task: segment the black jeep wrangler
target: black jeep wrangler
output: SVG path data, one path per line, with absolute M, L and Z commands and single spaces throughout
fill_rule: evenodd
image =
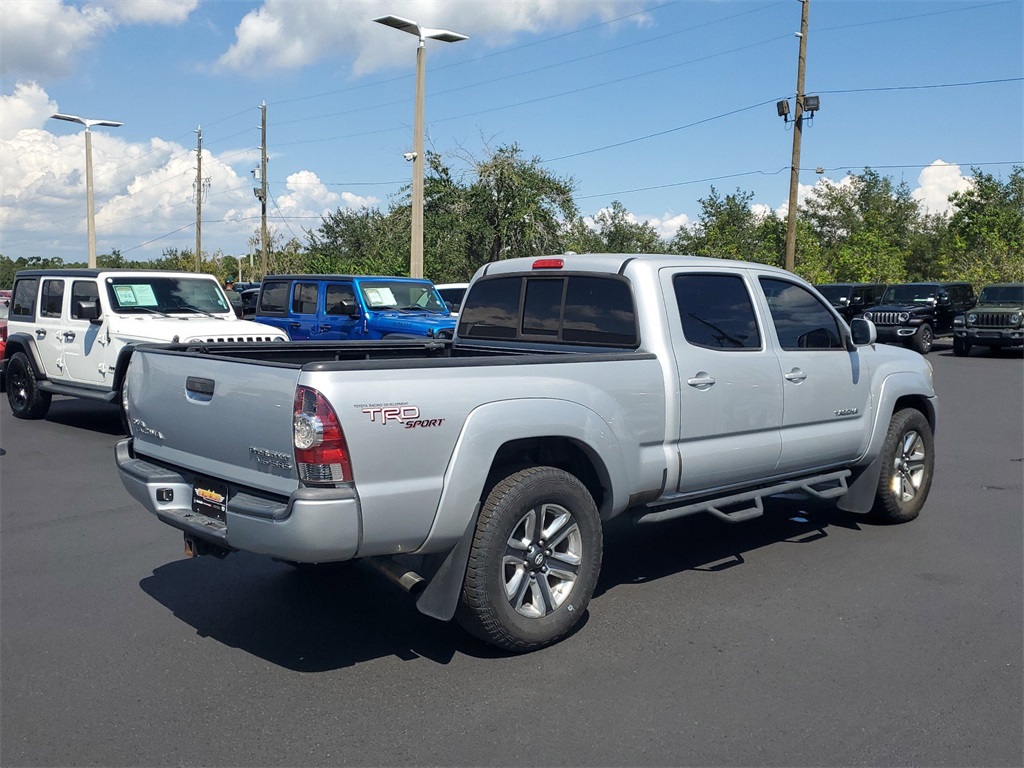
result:
M 816 289 L 821 293 L 844 318 L 848 323 L 868 309 L 877 305 L 881 299 L 886 288 L 886 284 L 864 283 L 830 283 L 814 285 Z
M 976 306 L 966 313 L 955 317 L 953 351 L 956 356 L 967 356 L 974 345 L 987 346 L 991 351 L 999 348 L 1024 346 L 1024 283 L 987 284 L 981 291 Z
M 866 311 L 863 316 L 875 323 L 879 342 L 900 342 L 922 354 L 926 354 L 931 350 L 934 338 L 953 336 L 954 318 L 972 308 L 976 303 L 970 283 L 956 282 L 935 282 L 931 283 L 909 283 L 892 285 L 888 287 L 879 305 Z

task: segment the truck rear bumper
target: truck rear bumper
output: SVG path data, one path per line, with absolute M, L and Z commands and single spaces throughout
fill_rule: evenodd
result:
M 330 488 L 300 488 L 289 496 L 276 499 L 250 493 L 229 483 L 224 521 L 192 510 L 193 485 L 198 476 L 186 471 L 164 467 L 135 456 L 132 447 L 132 440 L 128 438 L 117 443 L 114 451 L 120 477 L 126 489 L 138 502 L 164 522 L 190 535 L 228 549 L 247 551 L 289 561 L 315 563 L 347 560 L 357 556 L 362 534 L 361 517 L 358 496 L 352 486 Z

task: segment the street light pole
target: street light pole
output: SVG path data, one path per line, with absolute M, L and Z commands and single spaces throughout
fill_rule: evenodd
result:
M 804 105 L 804 83 L 806 63 L 806 51 L 810 0 L 800 0 L 802 4 L 802 15 L 799 39 L 797 86 L 795 102 L 790 184 L 788 205 L 785 268 L 792 273 L 795 269 L 797 200 L 799 181 L 799 171 Z
M 447 30 L 422 27 L 416 22 L 405 18 L 390 15 L 373 19 L 374 21 L 417 36 L 419 41 L 416 56 L 416 87 L 414 117 L 412 198 L 411 219 L 410 264 L 410 277 L 423 278 L 423 257 L 424 155 L 425 42 L 427 38 L 448 42 L 457 42 L 469 38 L 465 35 Z
M 78 116 L 58 113 L 50 116 L 54 119 L 76 122 L 85 126 L 86 168 L 87 211 L 88 251 L 88 268 L 96 268 L 96 261 L 95 225 L 92 156 L 91 127 L 95 125 L 113 127 L 122 126 L 123 122 L 83 118 Z

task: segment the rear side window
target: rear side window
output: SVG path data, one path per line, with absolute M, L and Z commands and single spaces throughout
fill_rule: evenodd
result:
M 50 280 L 44 280 L 41 297 L 40 315 L 44 317 L 59 318 L 61 315 L 64 293 L 64 280 L 52 279 Z
M 634 348 L 638 345 L 635 310 L 631 291 L 626 281 L 615 277 L 564 275 L 560 276 L 497 278 L 479 281 L 474 287 L 469 304 L 463 307 L 460 316 L 459 335 L 467 338 L 500 340 L 518 338 L 524 340 Z
M 711 274 L 683 274 L 675 276 L 673 282 L 678 311 L 686 340 L 691 344 L 712 349 L 729 350 L 760 349 L 761 339 L 749 293 L 741 277 L 737 275 Z
M 318 305 L 319 289 L 317 283 L 296 283 L 294 287 L 292 305 L 292 312 L 295 314 L 316 314 Z
M 773 322 L 781 347 L 786 350 L 829 349 L 845 349 L 836 321 L 830 311 L 810 292 L 798 285 L 784 280 L 760 277 L 760 283 L 767 299 Z
M 36 297 L 39 286 L 38 278 L 18 280 L 14 288 L 9 315 L 12 319 L 16 317 L 23 317 L 32 318 L 35 314 Z
M 259 311 L 262 313 L 284 313 L 287 309 L 289 293 L 290 283 L 286 281 L 268 281 L 264 283 L 259 301 Z

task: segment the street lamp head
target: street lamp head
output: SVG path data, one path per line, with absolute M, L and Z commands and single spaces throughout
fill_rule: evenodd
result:
M 68 114 L 58 113 L 51 116 L 53 119 L 57 119 L 67 121 L 78 123 L 84 125 L 87 129 L 93 126 L 98 126 L 119 127 L 123 125 L 123 122 L 98 119 L 90 119 Z
M 422 27 L 416 21 L 393 15 L 389 15 L 373 19 L 375 22 L 398 29 L 418 37 L 421 43 L 427 38 L 439 40 L 445 42 L 456 42 L 468 39 L 468 36 L 448 30 Z

